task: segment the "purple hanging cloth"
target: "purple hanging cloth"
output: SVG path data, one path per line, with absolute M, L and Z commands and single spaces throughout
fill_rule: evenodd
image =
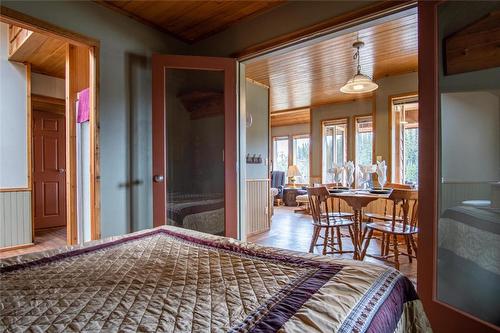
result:
M 90 91 L 88 87 L 80 92 L 79 93 L 78 98 L 79 102 L 78 103 L 78 107 L 77 122 L 80 123 L 84 122 L 89 120 L 90 106 Z

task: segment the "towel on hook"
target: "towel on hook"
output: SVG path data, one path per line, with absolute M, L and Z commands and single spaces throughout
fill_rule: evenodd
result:
M 90 92 L 89 88 L 86 88 L 78 93 L 78 105 L 77 122 L 80 123 L 84 122 L 89 120 L 90 106 Z

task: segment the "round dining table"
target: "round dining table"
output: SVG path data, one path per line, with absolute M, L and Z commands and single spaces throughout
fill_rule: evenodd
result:
M 354 213 L 353 220 L 354 224 L 353 229 L 353 250 L 354 252 L 353 259 L 358 260 L 362 260 L 361 253 L 363 239 L 361 235 L 362 233 L 361 229 L 362 219 L 362 210 L 371 202 L 380 199 L 388 199 L 393 190 L 388 189 L 386 193 L 372 193 L 368 190 L 350 190 L 343 192 L 335 192 L 330 191 L 330 196 L 339 198 L 343 200 L 352 208 Z

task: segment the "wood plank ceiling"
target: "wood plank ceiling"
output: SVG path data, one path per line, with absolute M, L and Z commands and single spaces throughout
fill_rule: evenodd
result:
M 351 33 L 309 46 L 247 64 L 246 69 L 247 77 L 270 87 L 271 111 L 287 110 L 340 102 L 371 96 L 372 93 L 357 95 L 341 93 L 339 89 L 351 78 L 355 71 L 356 65 L 353 58 L 354 50 L 351 46 L 357 37 L 357 33 Z M 390 21 L 359 31 L 359 39 L 365 42 L 365 47 L 361 49 L 361 64 L 363 73 L 371 76 L 376 80 L 383 77 L 416 71 L 418 66 L 417 54 L 417 15 L 413 14 L 405 17 Z
M 32 67 L 31 71 L 61 78 L 65 78 L 66 43 L 61 40 L 47 36 L 38 32 L 34 32 L 11 25 L 9 37 L 10 46 L 9 55 L 9 60 L 13 61 L 30 63 Z
M 192 43 L 198 41 L 223 30 L 227 28 L 231 25 L 249 16 L 258 14 L 264 11 L 279 5 L 285 0 L 233 1 L 194 1 L 190 0 L 174 1 L 131 1 L 97 0 L 97 2 L 107 7 L 118 11 L 141 22 L 167 32 L 186 42 Z

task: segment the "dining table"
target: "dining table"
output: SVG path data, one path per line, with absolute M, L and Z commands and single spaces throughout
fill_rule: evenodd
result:
M 353 219 L 354 224 L 353 227 L 353 260 L 363 260 L 361 253 L 363 239 L 361 234 L 362 220 L 362 212 L 363 208 L 367 207 L 370 202 L 380 199 L 389 199 L 393 189 L 388 189 L 384 191 L 372 191 L 368 190 L 352 189 L 340 192 L 333 189 L 329 189 L 330 193 L 330 197 L 336 197 L 345 201 L 352 209 L 354 214 Z

